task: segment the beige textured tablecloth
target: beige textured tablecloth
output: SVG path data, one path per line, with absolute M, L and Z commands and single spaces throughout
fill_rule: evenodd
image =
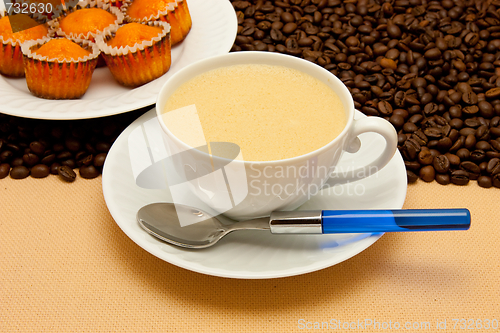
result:
M 236 280 L 207 276 L 182 269 L 154 257 L 132 242 L 120 229 L 109 214 L 102 195 L 101 178 L 90 180 L 79 179 L 73 184 L 64 183 L 54 176 L 44 179 L 0 180 L 0 332 L 278 332 L 323 331 L 315 328 L 323 324 L 324 331 L 384 331 L 409 328 L 414 331 L 438 331 L 438 325 L 450 332 L 464 331 L 472 322 L 461 325 L 460 319 L 474 320 L 474 327 L 485 327 L 490 319 L 490 331 L 500 331 L 500 253 L 499 188 L 483 189 L 474 184 L 463 187 L 421 183 L 409 186 L 404 208 L 468 207 L 472 214 L 472 228 L 468 231 L 387 234 L 364 252 L 338 265 L 313 273 L 287 278 L 264 280 Z

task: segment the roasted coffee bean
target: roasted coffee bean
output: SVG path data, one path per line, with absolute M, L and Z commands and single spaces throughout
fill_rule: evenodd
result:
M 422 149 L 418 155 L 418 160 L 420 164 L 425 165 L 431 165 L 434 159 L 430 150 L 429 150 L 426 146 L 424 150 L 422 147 Z
M 73 154 L 71 152 L 67 151 L 65 151 L 58 153 L 56 156 L 57 159 L 62 161 L 63 160 L 67 160 L 73 157 Z
M 78 153 L 75 156 L 76 162 L 76 166 L 79 167 L 80 167 L 84 165 L 89 165 L 93 163 L 93 160 L 94 158 L 92 154 L 87 154 L 89 153 L 83 151 Z
M 76 152 L 80 150 L 81 149 L 81 145 L 78 139 L 77 139 L 73 137 L 70 137 L 65 140 L 65 147 L 71 152 Z
M 29 176 L 30 172 L 28 168 L 24 166 L 14 166 L 10 171 L 10 177 L 13 179 L 23 179 Z
M 482 162 L 486 157 L 486 155 L 485 151 L 477 149 L 470 153 L 470 157 L 471 161 L 478 163 Z
M 87 179 L 91 179 L 96 178 L 100 174 L 98 170 L 93 166 L 95 165 L 85 165 L 79 168 L 79 173 L 81 177 Z
M 496 140 L 491 140 L 489 141 L 491 148 L 495 151 L 500 152 L 500 142 Z
M 492 158 L 487 164 L 486 172 L 491 175 L 496 175 L 494 174 L 500 173 L 500 158 Z
M 20 166 L 24 164 L 23 158 L 17 157 L 18 158 L 13 158 L 11 162 L 10 163 L 11 167 Z
M 469 174 L 470 179 L 472 179 L 474 180 L 478 178 L 480 174 L 480 169 L 478 165 L 473 162 L 469 161 L 465 161 L 460 164 L 460 169 L 461 169 L 468 172 Z
M 480 141 L 476 143 L 475 147 L 476 149 L 486 151 L 491 149 L 491 145 L 486 141 Z
M 466 137 L 464 147 L 470 150 L 474 148 L 476 144 L 476 139 L 475 135 L 471 134 L 470 134 Z
M 288 35 L 294 32 L 297 28 L 297 24 L 293 22 L 288 22 L 290 23 L 285 24 L 282 30 L 284 31 L 282 32 Z
M 391 38 L 397 39 L 401 37 L 402 33 L 400 28 L 397 25 L 393 24 L 389 24 L 387 27 L 387 32 Z
M 31 167 L 36 164 L 40 161 L 40 158 L 36 155 L 32 153 L 27 153 L 23 155 L 22 159 L 25 165 L 29 167 Z
M 58 173 L 58 169 L 61 165 L 59 164 L 61 163 L 55 162 L 51 164 L 50 168 L 50 172 L 52 175 L 56 175 L 60 174 Z
M 106 157 L 107 154 L 105 153 L 101 153 L 97 155 L 96 155 L 94 159 L 94 163 L 93 163 L 95 167 L 99 167 L 97 168 L 103 167 Z
M 43 178 L 47 177 L 50 173 L 50 167 L 44 164 L 38 164 L 34 166 L 33 166 L 31 170 L 31 177 L 36 178 Z
M 488 98 L 494 99 L 500 97 L 500 87 L 496 87 L 496 88 L 489 89 L 489 90 L 485 92 L 485 96 Z
M 493 117 L 495 113 L 494 112 L 493 106 L 487 101 L 483 101 L 485 100 L 478 102 L 479 113 L 480 113 L 482 117 L 489 118 Z
M 438 105 L 435 103 L 429 103 L 424 106 L 424 114 L 428 116 L 432 115 L 438 112 Z
M 475 134 L 475 135 L 478 140 L 483 140 L 483 141 L 489 137 L 489 133 L 488 126 L 484 125 L 481 125 L 477 130 Z
M 451 181 L 453 184 L 460 185 L 467 185 L 469 182 L 469 173 L 463 170 L 456 170 L 451 173 Z
M 404 119 L 402 116 L 395 114 L 394 114 L 389 118 L 389 122 L 397 129 L 398 129 L 402 127 L 404 123 Z
M 465 148 L 461 148 L 456 152 L 456 156 L 460 158 L 460 160 L 468 160 L 470 157 L 470 152 L 469 150 Z
M 450 163 L 448 159 L 445 155 L 440 155 L 433 158 L 433 166 L 436 172 L 439 173 L 446 173 L 449 171 L 450 167 Z
M 500 188 L 500 173 L 493 175 L 492 178 L 492 183 L 494 187 Z
M 404 142 L 403 153 L 409 160 L 414 160 L 417 156 L 417 155 L 420 151 L 420 144 L 416 141 L 414 139 L 410 138 L 405 143 Z
M 419 176 L 414 173 L 413 171 L 407 170 L 407 179 L 408 183 L 413 183 L 417 181 L 419 177 Z
M 411 136 L 412 139 L 414 140 L 421 146 L 427 145 L 427 144 L 429 140 L 427 136 L 419 129 L 420 130 L 415 131 Z
M 435 171 L 432 165 L 428 165 L 421 168 L 419 174 L 420 178 L 426 182 L 431 182 L 434 180 L 435 176 Z
M 62 165 L 58 167 L 57 170 L 58 173 L 61 178 L 62 179 L 68 182 L 73 182 L 76 178 L 76 174 L 73 170 L 73 169 L 67 166 L 63 165 Z
M 491 188 L 493 185 L 492 180 L 490 176 L 484 176 L 484 175 L 478 177 L 477 182 L 480 187 L 487 188 Z
M 43 164 L 49 165 L 49 166 L 55 161 L 56 157 L 56 155 L 54 154 L 50 154 L 42 158 L 40 162 Z
M 1 165 L 0 163 L 0 179 L 6 178 L 8 174 L 9 176 L 10 169 L 10 165 L 6 163 L 2 163 Z
M 419 170 L 421 166 L 419 162 L 417 161 L 405 161 L 404 163 L 407 170 L 417 171 Z
M 393 109 L 390 103 L 386 101 L 380 101 L 378 104 L 378 108 L 380 113 L 383 115 L 390 115 L 393 113 Z
M 429 127 L 424 130 L 424 134 L 429 138 L 434 139 L 438 139 L 442 137 L 443 136 L 443 132 L 439 128 L 435 127 Z
M 448 159 L 448 160 L 452 166 L 458 166 L 460 163 L 460 159 L 457 155 L 449 153 L 446 153 L 445 155 Z
M 435 178 L 436 182 L 442 185 L 446 185 L 450 184 L 451 180 L 451 178 L 449 174 L 436 174 Z
M 403 131 L 407 133 L 412 133 L 418 130 L 418 126 L 413 123 L 409 122 L 408 122 L 403 125 Z
M 437 148 L 442 151 L 445 152 L 451 149 L 452 145 L 453 147 L 453 142 L 451 138 L 449 137 L 446 137 L 439 139 L 437 144 Z
M 38 141 L 35 141 L 30 143 L 30 150 L 35 154 L 40 156 L 44 153 L 46 148 L 45 145 L 44 145 Z
M 95 147 L 97 151 L 97 152 L 106 153 L 108 152 L 111 147 L 111 144 L 107 142 L 98 142 Z

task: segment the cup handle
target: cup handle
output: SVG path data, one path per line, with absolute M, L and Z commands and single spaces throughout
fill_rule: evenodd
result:
M 359 140 L 358 136 L 363 133 L 372 132 L 380 134 L 386 140 L 386 145 L 381 155 L 368 165 L 358 168 L 347 173 L 337 172 L 333 173 L 327 183 L 334 183 L 336 184 L 355 181 L 365 178 L 377 172 L 390 162 L 396 151 L 397 147 L 397 134 L 393 126 L 387 121 L 381 118 L 375 117 L 365 117 L 354 121 L 347 147 L 351 147 L 353 146 L 359 148 Z

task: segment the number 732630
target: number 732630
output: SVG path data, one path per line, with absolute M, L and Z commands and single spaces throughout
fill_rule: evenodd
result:
M 464 330 L 485 330 L 489 329 L 496 330 L 499 328 L 499 323 L 498 319 L 452 319 L 453 323 L 453 329 Z

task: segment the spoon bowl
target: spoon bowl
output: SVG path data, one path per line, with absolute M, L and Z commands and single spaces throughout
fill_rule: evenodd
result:
M 248 223 L 234 221 L 222 215 L 215 217 L 202 210 L 183 205 L 170 203 L 155 203 L 142 207 L 137 214 L 137 220 L 140 226 L 148 233 L 168 243 L 182 247 L 200 249 L 209 247 L 217 243 L 219 240 L 230 232 L 241 229 L 249 229 Z M 178 215 L 189 215 L 193 224 L 185 226 L 181 226 Z M 256 226 L 251 229 L 269 229 L 269 218 L 262 218 L 262 227 Z

